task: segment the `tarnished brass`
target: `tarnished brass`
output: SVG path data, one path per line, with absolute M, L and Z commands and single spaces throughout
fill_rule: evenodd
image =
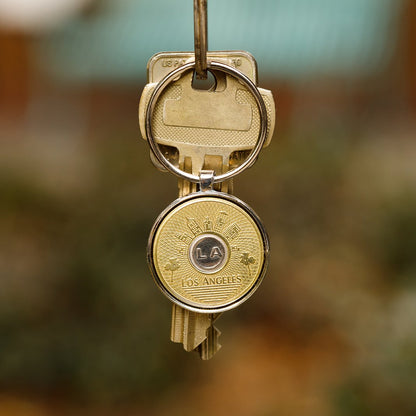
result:
M 256 289 L 260 283 L 265 270 L 269 246 L 267 236 L 257 216 L 246 204 L 231 195 L 215 192 L 203 192 L 179 199 L 160 215 L 151 233 L 148 250 L 148 259 L 156 282 L 164 293 L 175 303 L 187 309 L 204 313 L 221 312 L 235 307 L 247 299 Z

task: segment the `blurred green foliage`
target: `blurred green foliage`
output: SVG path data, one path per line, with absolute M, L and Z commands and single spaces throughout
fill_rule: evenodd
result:
M 416 194 L 414 189 L 403 189 L 398 196 L 384 207 L 381 217 L 380 226 L 376 231 L 374 236 L 376 241 L 377 253 L 381 263 L 388 269 L 394 280 L 398 285 L 407 284 L 415 286 L 416 282 Z
M 136 151 L 136 146 L 128 146 L 120 153 L 120 148 L 110 148 L 104 144 L 95 148 L 98 168 L 95 181 L 83 192 L 58 194 L 52 192 L 30 177 L 13 172 L 2 172 L 1 182 L 2 194 L 1 212 L 2 246 L 19 246 L 16 250 L 6 250 L 10 256 L 3 271 L 0 311 L 0 383 L 4 389 L 37 391 L 42 393 L 68 391 L 83 397 L 111 400 L 140 393 L 141 396 L 170 384 L 182 371 L 183 363 L 176 359 L 177 349 L 171 348 L 168 341 L 169 327 L 169 307 L 152 282 L 144 260 L 148 232 L 156 212 L 148 207 L 142 195 L 143 191 L 134 182 L 141 169 L 129 152 Z M 30 251 L 34 252 L 35 261 L 31 261 Z

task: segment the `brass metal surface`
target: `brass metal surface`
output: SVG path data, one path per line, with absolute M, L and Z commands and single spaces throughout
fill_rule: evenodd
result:
M 216 84 L 212 90 L 199 90 L 192 87 L 193 72 L 191 68 L 176 80 L 166 85 L 152 106 L 152 114 L 146 122 L 149 104 L 154 97 L 153 95 L 159 87 L 160 76 L 168 77 L 170 73 L 191 64 L 184 58 L 180 58 L 181 54 L 172 53 L 169 59 L 166 52 L 163 56 L 156 55 L 149 62 L 149 79 L 153 81 L 146 85 L 141 97 L 139 107 L 139 120 L 142 136 L 147 139 L 147 128 L 152 130 L 152 149 L 154 140 L 158 145 L 170 146 L 178 149 L 178 163 L 183 164 L 188 156 L 191 160 L 191 172 L 194 177 L 200 173 L 206 156 L 220 156 L 224 166 L 229 166 L 231 156 L 234 152 L 255 149 L 264 128 L 264 146 L 268 146 L 273 133 L 275 122 L 275 110 L 273 98 L 270 91 L 253 86 L 250 92 L 248 84 L 244 85 L 234 75 L 215 70 Z M 210 65 L 221 67 L 221 59 L 227 61 L 228 67 L 238 69 L 242 77 L 247 77 L 249 83 L 256 81 L 256 63 L 249 53 L 237 52 L 217 52 L 210 54 L 219 63 Z M 171 62 L 173 67 L 164 68 L 161 62 Z M 265 117 L 261 116 L 260 107 L 262 110 Z M 173 165 L 172 172 L 177 168 Z M 259 98 L 255 97 L 253 89 Z M 183 63 L 176 66 L 176 62 Z
M 218 312 L 233 308 L 248 298 L 258 286 L 264 274 L 268 251 L 268 239 L 258 218 L 250 208 L 236 198 L 228 195 L 215 192 L 191 194 L 188 198 L 180 199 L 166 211 L 162 213 L 153 230 L 149 242 L 149 261 L 156 281 L 164 293 L 173 301 L 183 307 L 194 311 L 207 313 Z M 228 256 L 217 272 L 204 272 L 202 267 L 196 268 L 191 258 L 194 242 L 207 236 L 215 236 L 228 248 L 222 251 L 219 245 L 211 244 L 208 251 L 201 251 L 200 255 L 214 258 L 223 255 Z
M 149 59 L 147 66 L 148 83 L 151 84 L 158 82 L 175 69 L 195 60 L 193 52 L 158 52 Z M 248 51 L 236 51 L 215 51 L 207 52 L 207 59 L 223 63 L 236 68 L 247 76 L 257 85 L 257 65 L 253 56 Z

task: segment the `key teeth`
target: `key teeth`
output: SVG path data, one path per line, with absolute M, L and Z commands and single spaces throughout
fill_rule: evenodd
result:
M 201 314 L 184 309 L 174 303 L 172 311 L 171 339 L 173 342 L 182 343 L 185 351 L 191 351 L 195 349 L 205 340 L 207 332 L 212 323 L 212 317 L 207 314 Z
M 186 310 L 173 303 L 171 334 L 171 339 L 173 342 L 182 343 L 184 348 L 187 352 L 194 350 L 198 352 L 202 360 L 210 360 L 222 346 L 217 341 L 221 333 L 213 324 L 220 315 L 219 313 L 215 314 L 200 314 Z
M 190 311 L 185 311 L 184 327 L 183 334 L 183 343 L 185 351 L 191 351 L 198 347 L 205 339 L 208 330 L 211 325 L 211 320 L 209 315 L 201 315 L 197 313 Z
M 215 326 L 211 326 L 207 331 L 207 336 L 203 342 L 194 350 L 199 353 L 201 360 L 208 360 L 212 358 L 221 348 L 221 344 L 218 343 L 218 339 L 221 333 Z

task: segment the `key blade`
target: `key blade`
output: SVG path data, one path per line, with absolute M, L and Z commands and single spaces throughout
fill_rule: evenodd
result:
M 220 314 L 207 314 L 199 313 L 187 310 L 173 303 L 172 312 L 171 341 L 178 343 L 182 343 L 185 350 L 190 351 L 197 349 L 200 351 L 202 359 L 209 359 L 202 357 L 207 357 L 211 358 L 219 348 L 218 343 L 218 338 L 220 335 L 220 331 L 211 325 L 213 324 Z
M 211 324 L 211 319 L 209 314 L 202 314 L 187 310 L 173 303 L 172 316 L 171 339 L 174 342 L 182 343 L 186 351 L 191 351 L 193 350 L 206 339 L 206 333 Z

